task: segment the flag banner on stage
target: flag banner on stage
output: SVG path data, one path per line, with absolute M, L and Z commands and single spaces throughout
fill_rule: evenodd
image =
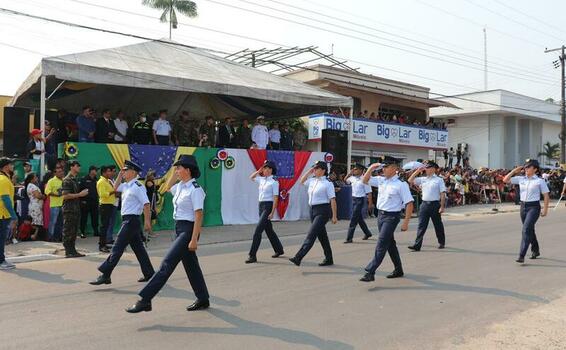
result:
M 306 189 L 298 183 L 298 179 L 304 173 L 306 166 L 324 158 L 324 152 L 305 152 L 227 149 L 166 146 L 82 143 L 72 142 L 78 149 L 76 159 L 83 165 L 81 176 L 86 175 L 89 165 L 115 165 L 120 168 L 126 160 L 132 160 L 141 165 L 140 181 L 144 182 L 144 178 L 149 170 L 155 171 L 155 185 L 160 186 L 157 209 L 158 213 L 157 218 L 153 223 L 154 231 L 174 229 L 173 208 L 170 195 L 163 186 L 169 177 L 174 175 L 172 164 L 182 154 L 194 154 L 202 174 L 197 181 L 206 193 L 204 213 L 204 226 L 210 226 L 236 224 L 256 224 L 259 218 L 258 209 L 258 189 L 257 184 L 249 180 L 249 175 L 261 166 L 265 160 L 271 160 L 277 164 L 280 187 L 280 200 L 275 219 L 291 221 L 308 218 L 309 212 Z M 219 159 L 217 168 L 210 165 L 213 159 Z M 222 160 L 217 158 L 219 152 L 223 152 Z M 64 145 L 59 153 L 64 154 Z

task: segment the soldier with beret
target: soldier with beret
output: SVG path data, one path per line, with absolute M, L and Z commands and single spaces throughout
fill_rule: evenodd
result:
M 445 180 L 435 174 L 439 167 L 438 164 L 432 161 L 428 161 L 424 166 L 418 169 L 409 177 L 408 182 L 417 186 L 422 190 L 422 203 L 419 209 L 419 219 L 416 239 L 414 245 L 407 247 L 414 251 L 420 251 L 425 233 L 428 227 L 429 219 L 431 219 L 433 223 L 439 245 L 437 249 L 443 249 L 445 246 L 445 234 L 444 227 L 442 222 L 441 215 L 444 211 L 445 207 L 445 199 L 446 189 L 444 181 Z M 427 174 L 423 177 L 416 177 L 423 172 Z
M 349 174 L 346 176 L 345 181 L 352 185 L 352 199 L 353 201 L 352 214 L 349 226 L 347 237 L 344 243 L 352 243 L 354 232 L 358 224 L 364 233 L 363 240 L 367 240 L 372 234 L 367 225 L 364 219 L 364 215 L 363 210 L 366 205 L 370 212 L 373 210 L 372 192 L 371 186 L 363 183 L 361 176 L 365 170 L 365 166 L 361 164 L 356 163 Z
M 276 211 L 279 198 L 279 184 L 277 180 L 273 178 L 277 171 L 275 163 L 271 161 L 265 161 L 262 167 L 250 175 L 250 179 L 259 184 L 259 221 L 254 232 L 252 244 L 246 263 L 253 263 L 257 262 L 256 254 L 259 248 L 263 231 L 265 231 L 275 253 L 272 257 L 276 258 L 284 254 L 283 246 L 273 228 L 271 221 Z
M 505 176 L 503 180 L 506 183 L 511 183 L 515 185 L 519 185 L 521 205 L 520 210 L 521 221 L 523 222 L 522 235 L 519 256 L 516 262 L 520 263 L 524 263 L 524 259 L 530 244 L 532 254 L 530 259 L 535 259 L 540 256 L 540 250 L 535 231 L 535 225 L 541 215 L 543 217 L 547 215 L 550 198 L 549 195 L 549 189 L 545 181 L 536 174 L 540 168 L 539 161 L 528 159 L 523 166 L 518 166 Z M 540 198 L 542 194 L 544 198 L 544 206 L 541 212 Z M 523 169 L 525 174 L 523 175 L 518 175 Z
M 197 246 L 202 224 L 205 193 L 196 181 L 201 174 L 194 155 L 182 155 L 175 164 L 175 175 L 171 177 L 165 186 L 173 196 L 173 200 L 176 238 L 163 260 L 157 273 L 152 277 L 148 283 L 139 293 L 141 299 L 125 310 L 130 313 L 136 313 L 152 310 L 152 300 L 162 288 L 174 271 L 179 262 L 182 262 L 190 284 L 197 298 L 195 302 L 187 307 L 187 311 L 194 311 L 208 308 L 210 304 L 208 290 L 196 254 Z
M 139 173 L 142 169 L 139 165 L 127 159 L 123 168 L 119 173 L 114 185 L 114 191 L 121 193 L 122 205 L 121 211 L 122 219 L 122 225 L 109 255 L 106 260 L 97 268 L 102 274 L 89 284 L 95 285 L 110 284 L 112 272 L 117 265 L 126 247 L 129 245 L 136 256 L 141 268 L 143 275 L 137 282 L 146 282 L 153 276 L 154 270 L 146 250 L 142 241 L 142 236 L 141 215 L 143 210 L 144 218 L 144 227 L 147 231 L 151 226 L 151 220 L 150 205 L 145 188 L 137 179 Z

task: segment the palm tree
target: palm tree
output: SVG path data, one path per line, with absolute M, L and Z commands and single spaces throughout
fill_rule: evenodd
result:
M 558 143 L 554 144 L 549 143 L 551 142 L 546 142 L 543 146 L 543 152 L 538 153 L 538 156 L 542 156 L 546 158 L 547 162 L 547 165 L 552 165 L 548 162 L 554 159 L 558 159 L 560 154 L 560 146 Z
M 176 10 L 183 14 L 189 17 L 195 17 L 198 15 L 197 10 L 197 6 L 195 2 L 190 0 L 142 0 L 142 4 L 156 9 L 163 10 L 160 19 L 161 22 L 169 22 L 169 38 L 171 41 L 172 33 L 172 29 L 176 29 L 178 25 Z

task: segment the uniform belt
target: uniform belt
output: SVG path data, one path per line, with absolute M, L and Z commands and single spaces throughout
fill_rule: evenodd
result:
M 271 200 L 267 200 L 269 201 L 261 201 L 258 203 L 273 203 L 273 201 Z
M 322 203 L 324 204 L 320 204 L 312 205 L 311 208 L 315 208 L 319 207 L 328 206 L 331 204 L 329 203 Z
M 398 215 L 402 212 L 400 211 L 390 211 L 378 210 L 379 213 L 387 215 Z
M 532 201 L 524 202 L 526 201 L 521 201 L 521 205 L 530 206 L 540 206 L 540 201 Z
M 189 223 L 194 224 L 194 221 L 186 220 L 174 220 L 178 223 Z
M 423 200 L 422 203 L 438 203 L 439 201 L 440 200 L 428 201 Z
M 122 218 L 138 218 L 141 216 L 139 215 L 132 214 L 128 214 L 126 215 L 122 215 Z

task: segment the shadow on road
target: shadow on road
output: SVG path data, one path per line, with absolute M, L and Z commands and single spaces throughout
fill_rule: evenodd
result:
M 347 350 L 354 349 L 354 346 L 338 341 L 326 340 L 308 332 L 270 326 L 262 323 L 249 321 L 219 309 L 209 309 L 209 313 L 232 325 L 234 327 L 185 327 L 161 325 L 155 325 L 138 329 L 141 332 L 152 331 L 190 333 L 208 333 L 213 334 L 244 335 L 262 337 L 281 340 L 287 343 L 314 347 L 323 350 Z
M 23 278 L 27 278 L 36 281 L 45 283 L 66 284 L 71 284 L 82 283 L 82 281 L 69 279 L 65 279 L 63 274 L 58 274 L 46 272 L 30 269 L 21 268 L 17 268 L 9 272 Z
M 437 281 L 438 277 L 427 276 L 423 275 L 405 274 L 405 278 L 415 281 L 422 284 L 421 286 L 404 286 L 382 287 L 374 287 L 369 289 L 368 291 L 373 292 L 381 290 L 423 290 L 461 292 L 485 294 L 499 296 L 516 298 L 525 301 L 547 304 L 549 301 L 541 297 L 498 288 L 482 287 L 452 283 L 448 283 Z

